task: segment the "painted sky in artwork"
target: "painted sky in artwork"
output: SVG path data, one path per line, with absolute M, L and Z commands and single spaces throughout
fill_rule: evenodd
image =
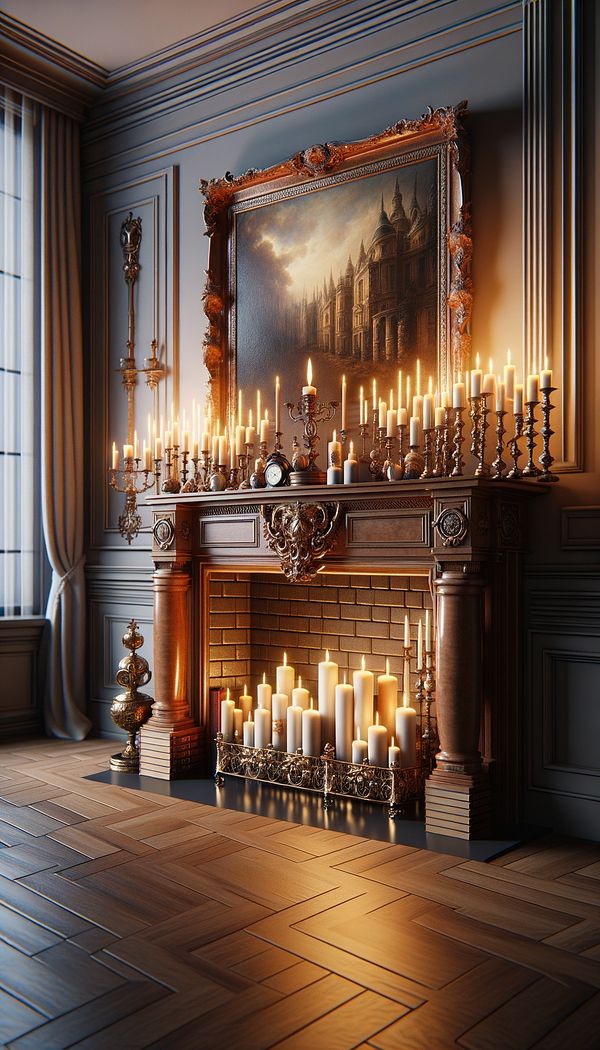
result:
M 422 210 L 426 207 L 436 175 L 436 161 L 431 159 L 420 163 L 285 200 L 239 214 L 237 218 L 238 240 L 238 263 L 251 263 L 243 268 L 249 276 L 260 277 L 262 297 L 269 294 L 269 288 L 293 300 L 300 299 L 305 292 L 310 299 L 315 288 L 320 288 L 333 272 L 334 282 L 346 268 L 349 256 L 355 265 L 362 238 L 367 251 L 379 219 L 382 193 L 386 212 L 390 215 L 396 177 L 402 194 L 405 211 L 409 213 L 417 175 L 417 199 Z M 243 298 L 255 282 L 251 280 L 250 285 L 239 283 L 238 299 Z

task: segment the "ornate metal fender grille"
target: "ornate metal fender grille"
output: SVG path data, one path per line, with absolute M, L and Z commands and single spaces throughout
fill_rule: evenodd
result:
M 290 582 L 310 582 L 318 572 L 319 564 L 334 546 L 342 517 L 342 509 L 340 503 L 308 503 L 296 502 L 292 504 L 266 505 L 261 508 L 265 538 L 270 548 L 279 557 L 283 573 Z

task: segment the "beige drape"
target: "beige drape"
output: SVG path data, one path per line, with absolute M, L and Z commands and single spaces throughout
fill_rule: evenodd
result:
M 85 592 L 84 557 L 84 398 L 81 298 L 79 143 L 78 127 L 70 118 L 44 107 L 42 111 L 42 415 L 42 499 L 44 538 L 53 575 L 46 613 L 51 625 L 49 688 L 45 708 L 46 729 L 51 735 L 83 739 L 92 726 L 85 714 Z

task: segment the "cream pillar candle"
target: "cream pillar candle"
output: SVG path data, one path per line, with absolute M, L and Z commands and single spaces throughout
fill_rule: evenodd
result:
M 287 708 L 286 719 L 287 717 L 287 751 L 290 753 L 296 753 L 297 749 L 302 747 L 302 714 L 305 709 L 300 706 L 293 705 Z
M 302 712 L 302 747 L 304 755 L 316 757 L 320 756 L 321 750 L 321 716 L 319 711 L 314 710 L 312 696 L 310 702 L 311 706 Z
M 435 410 L 434 419 L 434 423 L 435 427 L 439 427 L 444 425 L 445 419 L 445 411 L 443 407 L 437 407 L 436 405 Z
M 131 444 L 123 444 L 123 458 L 126 460 L 133 460 L 134 456 L 134 446 Z
M 406 427 L 408 424 L 408 412 L 406 408 L 402 407 L 398 409 L 398 415 L 397 422 L 398 426 Z
M 236 743 L 242 743 L 242 732 L 244 720 L 244 715 L 241 708 L 234 708 L 233 715 L 233 738 Z
M 341 429 L 346 431 L 347 401 L 347 384 L 345 375 L 342 376 L 341 393 Z
M 236 455 L 240 456 L 245 454 L 245 435 L 246 431 L 244 425 L 237 425 L 235 429 L 235 447 Z
M 260 748 L 267 747 L 271 741 L 271 711 L 262 707 L 260 707 L 255 710 L 254 721 L 255 728 L 254 731 L 255 747 Z
M 374 715 L 374 673 L 365 669 L 365 656 L 361 657 L 361 670 L 354 670 L 353 675 L 354 701 L 354 724 L 357 737 L 359 736 L 358 727 L 362 725 L 367 727 L 373 723 Z
M 423 626 L 422 621 L 420 618 L 418 624 L 417 649 L 417 668 L 421 670 L 424 666 L 423 657 Z
M 428 653 L 432 653 L 431 619 L 431 614 L 429 609 L 426 609 L 425 630 L 425 651 Z
M 280 383 L 279 376 L 276 377 L 275 392 L 275 431 L 280 433 Z
M 357 738 L 352 741 L 352 762 L 358 764 L 362 763 L 368 756 L 368 742 L 360 738 L 360 726 L 356 728 Z
M 243 744 L 247 747 L 254 747 L 255 734 L 254 736 L 255 724 L 253 720 L 249 719 L 243 723 Z
M 335 689 L 335 740 L 336 758 L 342 761 L 351 761 L 353 732 L 354 692 L 352 685 L 345 683 L 339 683 Z
M 252 710 L 253 702 L 252 696 L 247 693 L 247 684 L 244 682 L 244 692 L 239 698 L 238 704 L 244 715 L 244 722 L 250 718 Z
M 420 447 L 421 443 L 421 419 L 414 415 L 410 417 L 409 436 L 409 443 L 411 447 Z
M 396 734 L 401 753 L 401 763 L 403 767 L 410 767 L 416 765 L 416 711 L 412 708 L 408 706 L 408 700 L 406 690 L 404 693 L 404 705 L 396 709 Z
M 387 437 L 396 437 L 397 419 L 397 412 L 392 408 L 387 409 L 386 424 L 386 433 Z
M 495 405 L 495 412 L 503 412 L 506 410 L 505 397 L 505 385 L 499 378 L 496 386 Z
M 329 743 L 334 744 L 335 736 L 335 687 L 338 683 L 338 664 L 330 659 L 328 649 L 325 660 L 320 662 L 318 666 L 318 706 L 321 719 L 322 744 Z
M 287 655 L 284 651 L 283 664 L 276 668 L 276 692 L 280 694 L 285 694 L 289 700 L 291 698 L 294 687 L 295 677 L 295 668 L 287 663 Z
M 227 453 L 227 439 L 225 435 L 220 435 L 218 439 L 218 465 L 226 465 L 228 460 Z
M 233 714 L 235 707 L 234 701 L 230 699 L 230 691 L 228 688 L 226 699 L 221 702 L 221 732 L 225 741 L 228 742 L 233 742 L 234 724 L 234 716 Z
M 162 460 L 163 452 L 163 443 L 161 438 L 156 438 L 154 444 L 154 456 L 155 460 Z
M 390 674 L 389 669 L 389 659 L 386 659 L 386 674 L 378 676 L 377 682 L 378 686 L 378 701 L 377 706 L 380 719 L 384 726 L 390 730 L 394 723 L 394 718 L 397 705 L 398 684 L 398 680 L 396 676 Z
M 287 711 L 289 704 L 289 699 L 288 694 L 277 692 L 272 695 L 272 737 L 273 747 L 279 751 L 286 751 L 287 724 Z
M 351 440 L 349 454 L 343 465 L 343 478 L 344 484 L 350 484 L 357 483 L 359 479 L 359 469 L 357 457 L 354 451 L 353 443 Z
M 507 398 L 511 400 L 514 398 L 514 394 L 516 377 L 516 367 L 511 361 L 511 352 L 509 348 L 507 355 L 507 362 L 504 366 L 504 380 L 506 395 Z
M 377 715 L 376 724 L 372 725 L 368 727 L 368 759 L 370 764 L 378 766 L 385 766 L 387 758 L 387 727 L 379 724 L 379 715 Z
M 513 409 L 514 413 L 519 415 L 523 413 L 523 384 L 515 384 L 514 393 L 514 398 Z
M 405 614 L 404 627 L 404 648 L 406 649 L 410 648 L 411 643 L 410 638 L 410 627 L 408 615 L 409 614 Z
M 552 370 L 548 366 L 548 359 L 546 356 L 545 363 L 545 367 L 540 373 L 540 380 L 539 385 L 541 390 L 546 390 L 552 387 Z
M 390 747 L 388 749 L 388 764 L 391 768 L 394 765 L 401 765 L 401 751 L 399 747 L 395 745 L 395 739 L 393 735 Z
M 496 377 L 493 368 L 493 362 L 490 358 L 489 365 L 489 371 L 485 374 L 483 378 L 482 391 L 487 393 L 495 397 L 496 389 Z M 490 402 L 488 400 L 488 407 L 490 406 Z
M 434 424 L 434 405 L 433 396 L 427 393 L 423 398 L 423 429 L 428 430 L 433 428 Z
M 298 676 L 298 685 L 292 690 L 292 704 L 303 709 L 307 709 L 309 706 L 309 692 L 306 688 L 302 687 L 302 680 L 301 676 Z
M 266 682 L 266 673 L 263 673 L 263 682 L 257 686 L 257 696 L 258 706 L 271 712 L 272 706 L 272 688 L 270 684 Z
M 530 374 L 527 378 L 527 402 L 537 402 L 539 399 L 539 376 L 536 374 Z
M 466 402 L 466 396 L 465 383 L 461 381 L 459 375 L 459 380 L 453 384 L 453 398 L 452 405 L 454 409 L 464 409 Z
M 387 403 L 380 399 L 378 406 L 378 425 L 380 429 L 386 429 L 387 413 Z
M 268 417 L 264 417 L 264 418 L 260 420 L 260 443 L 268 443 L 269 439 L 269 424 Z
M 478 353 L 476 356 L 476 368 L 471 371 L 471 377 L 470 396 L 473 397 L 480 396 L 481 392 L 482 374 L 480 366 L 480 358 Z

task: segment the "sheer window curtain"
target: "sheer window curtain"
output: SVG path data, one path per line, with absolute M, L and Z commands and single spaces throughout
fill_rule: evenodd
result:
M 34 139 L 35 105 L 13 91 L 0 87 L 0 499 L 0 616 L 31 615 L 38 612 L 37 547 L 39 532 L 35 525 L 39 510 L 34 451 L 38 403 L 35 387 L 36 370 L 35 303 L 34 270 L 35 266 Z
M 52 572 L 52 582 L 46 613 L 51 625 L 49 690 L 45 710 L 46 730 L 55 736 L 83 739 L 92 727 L 84 712 L 86 704 L 85 664 L 86 637 L 85 628 L 84 523 L 83 487 L 84 467 L 84 397 L 81 301 L 79 128 L 70 118 L 43 106 L 41 110 L 42 262 L 41 316 L 42 396 L 42 505 L 44 538 Z

